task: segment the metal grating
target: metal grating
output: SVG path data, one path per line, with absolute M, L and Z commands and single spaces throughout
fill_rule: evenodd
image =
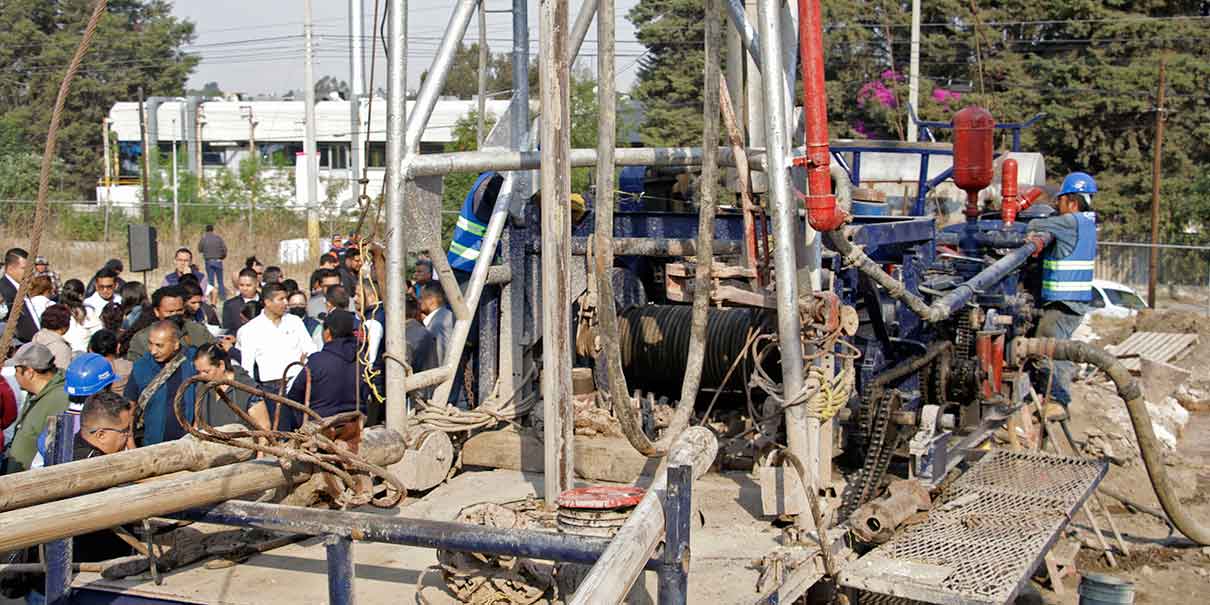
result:
M 1158 362 L 1167 362 L 1178 356 L 1189 347 L 1198 342 L 1198 334 L 1150 332 L 1137 332 L 1132 334 L 1123 342 L 1117 345 L 1106 347 L 1106 351 L 1121 358 L 1121 362 L 1128 370 L 1138 373 L 1141 369 L 1141 358 L 1146 358 Z
M 910 527 L 842 571 L 841 585 L 878 594 L 941 604 L 977 604 L 1004 603 L 1010 601 L 1074 514 L 1105 474 L 1108 465 L 1101 461 L 1031 452 L 996 450 L 988 453 L 939 497 L 926 522 Z

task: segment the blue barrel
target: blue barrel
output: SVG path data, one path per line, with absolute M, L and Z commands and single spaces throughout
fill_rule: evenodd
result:
M 851 204 L 852 212 L 854 216 L 885 216 L 889 215 L 889 209 L 888 204 L 881 202 L 876 202 L 853 200 Z
M 1135 592 L 1133 583 L 1115 576 L 1097 573 L 1084 573 L 1078 588 L 1080 605 L 1128 605 L 1134 602 Z

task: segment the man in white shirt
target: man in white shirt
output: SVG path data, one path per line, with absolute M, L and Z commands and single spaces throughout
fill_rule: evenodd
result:
M 116 292 L 118 274 L 111 268 L 102 268 L 94 277 L 95 292 L 83 302 L 89 319 L 99 320 L 101 312 L 108 303 L 121 303 L 121 296 Z
M 241 364 L 264 389 L 276 392 L 300 371 L 302 367 L 293 367 L 288 375 L 285 369 L 293 363 L 306 360 L 307 356 L 318 350 L 300 318 L 287 313 L 287 292 L 281 284 L 265 284 L 261 292 L 264 308 L 262 313 L 239 329 L 237 336 L 237 346 L 241 354 Z

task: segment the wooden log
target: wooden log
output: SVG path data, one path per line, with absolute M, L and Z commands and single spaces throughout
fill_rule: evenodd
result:
M 157 476 L 183 471 L 197 471 L 247 460 L 253 456 L 253 452 L 247 449 L 200 441 L 190 436 L 181 439 L 100 457 L 95 457 L 59 465 L 54 465 L 0 477 L 0 512 L 31 506 L 88 493 Z
M 611 541 L 609 546 L 589 572 L 570 599 L 567 605 L 580 605 L 622 602 L 654 553 L 664 533 L 664 516 L 662 500 L 666 491 L 667 473 L 658 472 L 643 499 Z M 718 448 L 717 440 L 710 431 L 702 427 L 693 427 L 684 431 L 674 442 L 667 459 L 669 465 L 692 465 L 695 479 L 705 472 L 714 461 Z
M 174 477 L 170 479 L 114 488 L 100 492 L 33 506 L 0 514 L 0 552 L 31 546 L 200 506 L 217 503 L 268 490 L 291 486 L 309 479 L 312 473 L 310 465 L 294 463 L 281 467 L 277 461 L 265 459 L 239 463 Z M 394 464 L 402 458 L 406 447 L 404 439 L 397 431 L 376 426 L 363 432 L 359 453 L 369 462 L 382 466 Z

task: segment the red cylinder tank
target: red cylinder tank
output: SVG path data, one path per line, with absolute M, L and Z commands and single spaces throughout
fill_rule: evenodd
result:
M 956 113 L 951 121 L 954 134 L 953 149 L 953 180 L 957 187 L 967 192 L 968 202 L 966 213 L 968 217 L 977 217 L 978 211 L 977 195 L 979 191 L 989 186 L 994 179 L 993 153 L 995 120 L 987 110 L 977 106 L 969 106 Z

